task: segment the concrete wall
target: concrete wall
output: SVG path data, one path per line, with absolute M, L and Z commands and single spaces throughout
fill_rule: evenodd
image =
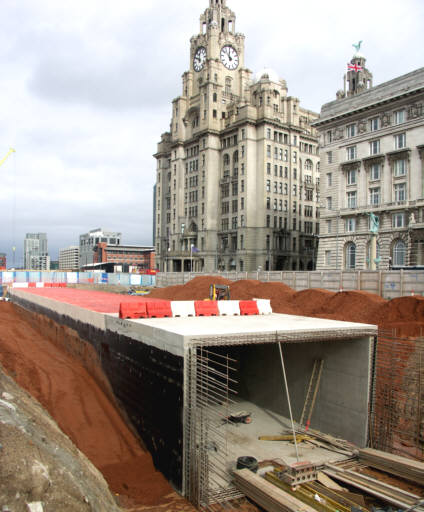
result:
M 183 284 L 200 275 L 218 276 L 235 281 L 246 279 L 252 279 L 267 282 L 282 282 L 297 291 L 313 288 L 320 288 L 336 292 L 354 290 L 361 290 L 380 295 L 384 298 L 390 299 L 407 295 L 424 295 L 424 270 L 352 271 L 329 270 L 325 271 L 298 271 L 288 272 L 284 271 L 258 272 L 224 272 L 203 274 L 191 273 L 161 273 L 156 275 L 156 287 L 164 287 L 179 284 Z
M 296 422 L 300 419 L 313 366 L 314 359 L 324 359 L 323 372 L 310 427 L 348 440 L 360 446 L 366 446 L 368 425 L 368 409 L 370 358 L 370 342 L 368 338 L 359 340 L 282 344 L 293 414 Z M 240 398 L 249 400 L 262 407 L 283 415 L 289 418 L 289 414 L 278 348 L 276 345 L 251 345 L 233 349 L 235 358 L 239 360 L 238 377 L 240 381 L 239 388 Z

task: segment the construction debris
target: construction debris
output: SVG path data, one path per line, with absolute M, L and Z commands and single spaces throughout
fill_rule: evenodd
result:
M 417 483 L 424 485 L 424 463 L 393 454 L 369 448 L 359 450 L 359 460 L 365 464 L 370 466 L 387 472 Z
M 268 512 L 316 512 L 315 509 L 301 501 L 257 475 L 246 469 L 234 471 L 234 480 L 236 487 L 242 491 L 247 496 L 262 507 Z
M 345 483 L 367 493 L 372 496 L 398 507 L 403 508 L 408 508 L 414 506 L 421 497 L 403 490 L 371 477 L 357 472 L 352 469 L 345 469 L 339 465 L 326 464 L 324 473 L 332 478 Z M 424 508 L 420 507 L 416 509 L 424 512 Z

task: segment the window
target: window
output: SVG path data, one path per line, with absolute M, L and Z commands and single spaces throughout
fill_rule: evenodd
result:
M 270 228 L 268 227 L 270 227 L 270 215 L 267 215 L 266 218 L 266 227 Z
M 346 136 L 348 137 L 352 137 L 356 135 L 356 125 L 354 124 L 349 124 L 351 125 L 347 125 L 346 130 Z
M 349 269 L 355 269 L 356 263 L 356 246 L 355 244 L 351 242 L 346 245 L 346 268 Z
M 398 160 L 397 159 L 394 163 L 394 177 L 403 176 L 406 174 L 406 160 L 402 159 Z
M 267 157 L 270 158 L 271 158 L 271 146 L 269 145 L 267 145 Z
M 326 137 L 327 143 L 331 143 L 333 139 L 332 135 L 332 131 L 327 131 L 326 133 Z
M 327 268 L 331 267 L 331 261 L 332 259 L 331 250 L 326 250 L 325 253 L 325 265 Z
M 357 158 L 357 150 L 356 146 L 351 146 L 346 148 L 347 156 L 347 160 L 353 160 Z
M 401 133 L 394 136 L 395 145 L 395 149 L 401 149 L 406 147 L 406 135 L 405 133 Z
M 370 141 L 370 155 L 375 155 L 380 153 L 380 140 Z
M 356 184 L 356 169 L 352 169 L 347 172 L 347 184 L 350 185 Z
M 328 210 L 332 210 L 332 197 L 328 197 L 326 198 L 327 202 L 327 208 Z
M 399 240 L 394 244 L 393 249 L 393 264 L 396 265 L 405 265 L 406 257 L 406 247 L 405 243 L 401 240 Z
M 405 110 L 399 110 L 394 112 L 394 124 L 397 125 L 405 122 Z
M 356 227 L 356 219 L 354 218 L 349 218 L 347 219 L 346 220 L 346 232 L 354 232 Z
M 269 128 L 267 128 L 266 133 L 266 137 L 267 139 L 271 139 L 271 129 Z
M 278 165 L 274 165 L 274 176 L 278 176 Z
M 274 182 L 273 189 L 274 193 L 277 193 L 278 189 L 278 187 L 277 189 L 278 185 L 277 182 Z
M 370 119 L 370 131 L 375 131 L 379 129 L 380 127 L 380 119 L 377 117 Z
M 274 199 L 273 204 L 273 210 L 276 211 L 277 209 L 277 199 Z
M 279 194 L 282 194 L 283 192 L 283 185 L 280 181 L 279 186 Z
M 356 191 L 352 191 L 347 193 L 347 207 L 350 208 L 356 208 L 357 204 L 357 195 Z
M 305 162 L 305 170 L 313 170 L 313 164 L 311 160 L 309 159 L 308 158 Z
M 327 162 L 329 163 L 333 163 L 333 153 L 334 152 L 330 151 L 328 152 L 327 153 Z
M 376 164 L 372 164 L 370 172 L 370 180 L 379 180 L 380 178 L 381 164 L 377 163 Z
M 380 203 L 380 187 L 376 187 L 374 188 L 370 188 L 370 196 L 369 194 L 370 200 L 370 205 L 374 206 L 378 206 Z
M 271 164 L 269 163 L 267 163 L 267 174 L 270 175 L 271 173 Z
M 267 197 L 266 202 L 266 208 L 269 209 L 270 209 L 271 205 L 271 201 L 269 197 Z
M 296 196 L 297 194 L 297 186 L 295 183 L 293 186 L 293 196 Z
M 271 191 L 271 181 L 269 180 L 267 180 L 266 185 L 266 191 L 269 192 Z
M 395 199 L 396 202 L 401 202 L 406 200 L 406 183 L 400 183 L 394 185 Z
M 293 163 L 297 163 L 297 153 L 295 150 L 293 153 Z
M 332 184 L 332 173 L 327 173 L 327 186 L 331 186 Z
M 280 198 L 279 203 L 279 211 L 282 211 L 283 209 L 283 202 Z
M 331 220 L 327 220 L 326 222 L 327 228 L 327 233 L 330 234 L 331 234 L 332 228 L 332 222 Z
M 405 217 L 404 213 L 397 213 L 392 215 L 392 227 L 395 228 L 401 228 L 405 227 Z

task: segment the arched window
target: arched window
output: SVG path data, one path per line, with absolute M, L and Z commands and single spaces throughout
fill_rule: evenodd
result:
M 405 265 L 406 255 L 406 247 L 405 243 L 401 240 L 397 240 L 393 246 L 393 264 L 396 265 Z
M 217 93 L 213 93 L 213 102 L 217 102 Z
M 311 160 L 309 159 L 308 158 L 305 162 L 305 170 L 313 170 L 313 164 Z
M 347 269 L 355 269 L 356 263 L 356 245 L 352 242 L 351 242 L 346 245 L 346 252 L 345 257 L 346 265 L 345 265 Z
M 230 158 L 229 154 L 224 154 L 223 161 L 224 165 L 229 165 L 230 163 Z

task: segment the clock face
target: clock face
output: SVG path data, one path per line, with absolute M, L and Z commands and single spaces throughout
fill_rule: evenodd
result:
M 193 61 L 193 66 L 195 71 L 198 72 L 202 70 L 205 64 L 207 55 L 206 50 L 204 47 L 199 47 L 196 51 Z
M 220 58 L 221 56 L 221 61 L 226 68 L 230 70 L 234 70 L 238 67 L 239 63 L 239 57 L 236 50 L 231 46 L 230 45 L 226 45 L 221 49 Z

